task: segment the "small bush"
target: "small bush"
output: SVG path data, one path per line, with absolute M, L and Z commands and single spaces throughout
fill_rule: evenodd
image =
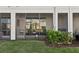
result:
M 59 31 L 52 30 L 48 30 L 47 33 L 48 42 L 51 44 L 68 44 L 72 43 L 72 40 L 71 33 L 67 32 Z

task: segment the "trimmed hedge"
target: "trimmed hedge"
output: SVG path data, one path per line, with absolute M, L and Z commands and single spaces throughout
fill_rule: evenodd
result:
M 72 44 L 72 40 L 71 33 L 62 31 L 49 30 L 48 29 L 47 34 L 48 42 L 51 44 Z

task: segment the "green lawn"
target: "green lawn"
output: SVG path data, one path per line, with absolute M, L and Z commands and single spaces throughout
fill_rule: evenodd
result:
M 70 52 L 79 52 L 79 48 L 50 48 L 47 46 L 46 45 L 44 42 L 45 41 L 32 40 L 17 40 L 13 41 L 9 40 L 11 41 L 5 40 L 1 40 L 0 43 L 0 52 L 6 52 L 4 53 L 9 52 L 17 53 L 16 52 L 20 53 L 23 52 L 23 53 L 26 52 L 32 53 L 30 52 L 38 53 L 39 52 L 46 53 L 51 52 L 49 53 L 56 52 L 56 53 L 63 52 L 63 53 Z

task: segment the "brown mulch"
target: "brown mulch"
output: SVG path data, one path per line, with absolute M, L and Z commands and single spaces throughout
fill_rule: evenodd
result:
M 45 42 L 47 45 L 47 46 L 55 48 L 66 48 L 75 47 L 79 47 L 79 41 L 73 40 L 72 44 L 60 44 L 54 45 L 50 44 L 49 45 L 47 41 Z

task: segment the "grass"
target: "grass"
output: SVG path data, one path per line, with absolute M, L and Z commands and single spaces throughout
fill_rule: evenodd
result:
M 3 53 L 27 53 L 25 52 L 30 53 L 53 53 L 51 52 L 56 53 L 76 53 L 77 52 L 78 53 L 79 52 L 79 48 L 50 48 L 47 46 L 46 45 L 44 42 L 45 41 L 31 40 L 17 40 L 13 41 L 9 40 L 10 41 L 6 40 L 1 40 L 0 43 L 0 52 Z

